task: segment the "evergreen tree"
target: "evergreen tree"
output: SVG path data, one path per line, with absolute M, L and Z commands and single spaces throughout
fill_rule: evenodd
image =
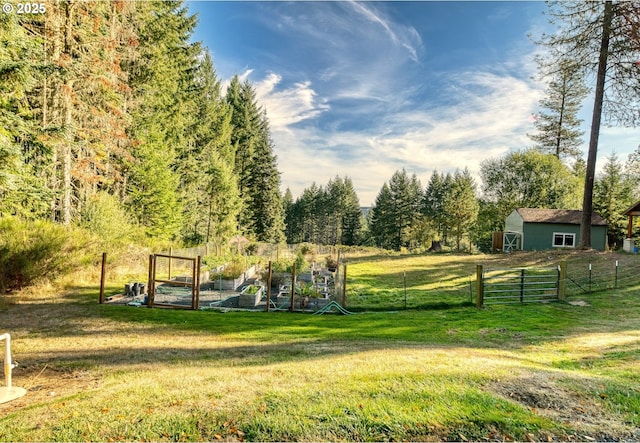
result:
M 445 194 L 443 207 L 443 211 L 450 222 L 451 232 L 455 237 L 457 251 L 461 251 L 461 241 L 463 237 L 468 234 L 475 223 L 477 218 L 479 209 L 478 202 L 476 195 L 476 185 L 467 168 L 463 172 L 458 171 L 454 174 L 452 183 Z
M 370 214 L 370 231 L 376 245 L 382 248 L 391 249 L 394 247 L 393 240 L 397 232 L 393 217 L 393 198 L 391 192 L 387 183 L 385 182 L 377 196 L 373 207 Z
M 292 192 L 288 186 L 284 194 L 282 199 L 283 205 L 283 211 L 285 219 L 285 236 L 287 243 L 293 243 L 292 240 L 296 235 L 298 231 L 296 224 L 295 204 Z
M 231 110 L 222 97 L 220 82 L 217 78 L 209 52 L 206 50 L 195 74 L 195 83 L 192 89 L 193 101 L 195 105 L 193 125 L 189 132 L 192 138 L 183 148 L 177 160 L 178 170 L 180 178 L 181 202 L 183 209 L 183 237 L 188 241 L 196 243 L 213 240 L 222 244 L 236 233 L 237 217 L 241 208 L 236 179 L 233 170 L 234 158 L 231 143 Z
M 36 140 L 37 124 L 29 98 L 29 94 L 35 87 L 40 74 L 38 66 L 33 63 L 39 59 L 39 46 L 36 40 L 31 38 L 19 21 L 23 17 L 16 14 L 1 14 L 0 19 L 0 215 L 15 214 L 27 217 L 43 216 L 47 208 L 47 193 L 37 164 L 48 158 L 46 151 Z
M 640 193 L 640 146 L 638 146 L 635 151 L 629 154 L 627 161 L 625 165 L 625 170 L 626 174 L 630 177 L 633 183 L 635 183 L 633 192 L 636 194 Z
M 179 2 L 151 1 L 136 3 L 141 25 L 138 33 L 139 41 L 139 52 L 136 58 L 128 61 L 128 69 L 133 95 L 131 110 L 133 120 L 130 130 L 130 136 L 134 143 L 133 159 L 129 165 L 128 202 L 131 211 L 147 229 L 148 234 L 160 238 L 176 238 L 181 226 L 182 209 L 179 198 L 178 154 L 191 142 L 188 129 L 192 127 L 191 117 L 194 113 L 193 96 L 188 93 L 193 84 L 199 46 L 189 42 L 195 23 L 195 17 L 187 15 L 187 9 Z
M 534 123 L 537 133 L 528 136 L 537 143 L 537 148 L 544 152 L 553 153 L 558 159 L 577 158 L 582 154 L 579 148 L 582 142 L 581 137 L 583 133 L 579 128 L 581 121 L 577 116 L 580 106 L 588 91 L 581 76 L 581 72 L 576 65 L 569 62 L 562 62 L 560 70 L 555 72 L 548 85 L 545 98 L 541 100 L 540 104 L 544 110 L 538 114 Z
M 244 220 L 246 231 L 254 235 L 257 241 L 276 243 L 284 241 L 284 219 L 282 199 L 280 188 L 280 174 L 277 168 L 277 158 L 273 152 L 274 148 L 270 133 L 266 114 L 263 113 L 258 138 L 254 146 L 251 160 L 246 167 L 247 172 L 244 190 L 246 203 Z
M 231 123 L 232 127 L 231 141 L 234 151 L 234 170 L 237 176 L 240 194 L 245 204 L 249 205 L 248 183 L 251 172 L 251 164 L 254 158 L 254 152 L 260 136 L 261 112 L 258 106 L 254 89 L 248 81 L 241 84 L 237 75 L 232 80 L 227 90 L 226 99 L 232 111 Z M 246 212 L 240 218 L 240 225 L 251 225 L 251 214 Z
M 422 205 L 422 213 L 430 219 L 435 226 L 437 235 L 446 243 L 448 231 L 450 224 L 449 220 L 444 209 L 445 197 L 452 185 L 452 178 L 450 174 L 439 174 L 437 170 L 433 172 L 429 182 L 425 190 Z
M 390 180 L 388 185 L 385 183 L 377 197 L 371 221 L 371 232 L 375 237 L 378 245 L 385 248 L 398 250 L 402 247 L 410 246 L 411 223 L 419 217 L 423 197 L 420 183 L 414 173 L 410 178 L 404 169 L 400 171 L 396 171 Z
M 569 60 L 586 74 L 595 75 L 594 105 L 593 109 L 582 206 L 582 219 L 580 237 L 581 247 L 591 248 L 591 215 L 593 208 L 593 193 L 599 134 L 603 114 L 610 124 L 636 125 L 640 118 L 640 86 L 637 62 L 640 58 L 639 30 L 640 26 L 640 7 L 637 2 L 615 2 L 609 0 L 602 2 L 555 2 L 549 4 L 549 15 L 551 23 L 560 26 L 554 35 L 543 35 L 541 43 L 548 47 L 547 66 L 560 66 L 560 61 Z
M 362 233 L 363 217 L 358 198 L 353 185 L 352 180 L 346 176 L 343 182 L 344 190 L 343 210 L 341 223 L 342 225 L 340 243 L 344 245 L 354 245 L 359 244 Z
M 609 245 L 613 247 L 615 245 L 621 246 L 626 235 L 627 225 L 627 218 L 622 213 L 631 205 L 635 202 L 633 192 L 634 183 L 630 177 L 624 173 L 622 164 L 614 152 L 608 158 L 604 166 L 603 171 L 597 179 L 594 186 L 594 210 L 598 212 L 608 223 L 608 231 Z

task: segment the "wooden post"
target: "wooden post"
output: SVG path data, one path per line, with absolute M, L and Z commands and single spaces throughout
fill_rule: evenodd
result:
M 338 295 L 340 276 L 340 251 L 338 251 L 337 255 L 335 276 L 334 278 L 335 284 L 336 298 L 337 298 L 339 294 Z M 331 250 L 333 254 L 333 250 L 334 248 L 332 245 Z
M 195 309 L 196 290 L 197 272 L 196 266 L 196 262 L 195 259 L 192 263 L 192 277 L 191 288 L 192 296 L 191 309 Z
M 106 278 L 106 261 L 107 253 L 103 251 L 102 258 L 101 272 L 100 289 L 99 302 L 101 305 L 104 301 L 105 280 Z
M 404 271 L 403 273 L 403 277 L 404 295 L 404 308 L 406 311 L 407 307 L 407 292 L 406 275 L 406 271 Z
M 270 296 L 271 292 L 272 272 L 272 263 L 273 262 L 269 261 L 268 266 L 267 287 L 266 289 L 267 295 L 266 311 L 269 312 L 270 310 Z
M 147 306 L 152 308 L 153 304 L 155 285 L 155 256 L 150 254 L 149 259 L 149 263 L 148 286 L 148 301 Z
M 202 259 L 200 255 L 197 256 L 196 271 L 196 286 L 195 309 L 199 309 L 200 286 L 200 279 L 201 265 Z
M 343 280 L 342 291 L 342 304 L 341 302 L 342 307 L 346 309 L 346 291 L 347 283 L 346 279 L 347 275 L 347 266 L 346 263 L 343 267 L 343 272 L 342 276 Z
M 566 298 L 566 277 L 567 265 L 566 260 L 560 261 L 559 270 L 558 293 L 558 299 L 563 302 Z
M 171 264 L 172 260 L 171 258 L 173 254 L 173 249 L 171 246 L 169 249 L 168 269 L 168 280 L 171 280 Z
M 291 291 L 291 295 L 290 306 L 289 311 L 292 312 L 294 311 L 295 289 L 296 270 L 296 266 L 295 262 L 292 266 L 292 270 Z
M 484 300 L 484 294 L 483 271 L 483 264 L 478 264 L 476 268 L 476 306 L 479 310 L 482 308 Z

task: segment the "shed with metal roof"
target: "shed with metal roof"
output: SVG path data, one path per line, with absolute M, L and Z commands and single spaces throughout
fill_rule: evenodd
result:
M 580 241 L 580 227 L 582 211 L 577 210 L 528 208 L 517 208 L 506 217 L 503 244 L 503 250 L 507 251 L 514 250 L 542 250 L 558 248 L 574 248 L 578 246 Z M 592 248 L 605 251 L 607 245 L 607 222 L 598 214 L 594 212 L 591 218 L 591 238 Z

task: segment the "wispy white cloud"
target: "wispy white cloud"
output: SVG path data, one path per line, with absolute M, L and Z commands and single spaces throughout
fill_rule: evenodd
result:
M 481 163 L 485 159 L 502 155 L 510 150 L 524 148 L 532 144 L 525 134 L 532 129 L 529 117 L 541 95 L 540 86 L 526 78 L 518 78 L 512 75 L 500 75 L 488 72 L 465 72 L 451 77 L 451 93 L 455 95 L 450 104 L 435 107 L 423 106 L 421 110 L 410 107 L 378 115 L 379 123 L 372 128 L 362 131 L 314 127 L 297 128 L 286 124 L 287 118 L 277 119 L 280 123 L 272 128 L 285 186 L 290 186 L 296 196 L 314 180 L 321 185 L 337 174 L 352 177 L 362 204 L 367 206 L 373 202 L 383 182 L 387 181 L 396 170 L 403 168 L 416 173 L 425 185 L 433 171 L 450 172 L 467 167 L 474 176 L 478 177 Z M 264 101 L 272 103 L 271 109 L 297 109 L 304 112 L 288 118 L 293 123 L 300 121 L 297 116 L 311 115 L 314 111 L 313 101 L 302 100 L 303 93 L 297 96 L 303 106 L 290 107 L 290 97 L 305 90 L 292 89 L 282 93 L 269 93 L 270 88 L 264 87 Z M 265 79 L 265 85 L 274 83 L 274 79 Z
M 372 6 L 353 1 L 349 3 L 357 13 L 364 17 L 371 22 L 381 27 L 390 38 L 393 43 L 405 48 L 409 52 L 411 60 L 418 62 L 418 48 L 422 45 L 422 41 L 418 32 L 414 27 L 397 24 L 387 18 L 379 11 Z
M 329 106 L 322 100 L 318 99 L 316 93 L 311 86 L 311 82 L 296 83 L 292 86 L 284 89 L 276 89 L 282 80 L 281 76 L 275 73 L 270 73 L 266 78 L 255 83 L 256 96 L 260 105 L 266 109 L 272 131 L 279 132 L 291 130 L 290 126 L 303 121 L 311 119 L 328 110 Z

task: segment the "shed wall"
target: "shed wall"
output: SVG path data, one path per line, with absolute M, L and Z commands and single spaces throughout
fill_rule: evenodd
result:
M 580 225 L 564 224 L 530 223 L 524 223 L 523 234 L 523 250 L 540 250 L 553 249 L 553 234 L 557 232 L 560 233 L 572 233 L 576 235 L 576 247 L 580 241 Z M 606 242 L 606 226 L 592 226 L 592 248 L 599 250 L 605 250 Z
M 510 213 L 505 220 L 505 231 L 510 232 L 516 232 L 523 233 L 523 220 L 519 213 L 515 210 Z

